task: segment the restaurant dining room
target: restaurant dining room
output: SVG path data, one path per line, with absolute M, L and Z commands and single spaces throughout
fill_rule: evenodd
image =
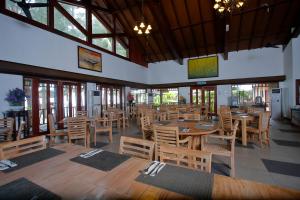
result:
M 300 0 L 0 0 L 0 200 L 44 200 L 73 199 L 88 200 L 123 199 L 300 199 L 300 14 Z

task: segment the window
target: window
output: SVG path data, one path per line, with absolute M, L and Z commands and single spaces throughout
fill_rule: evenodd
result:
M 112 38 L 96 38 L 98 39 L 93 39 L 93 41 L 92 41 L 94 45 L 98 46 L 107 50 L 112 51 Z
M 63 15 L 56 9 L 54 9 L 54 28 L 63 32 L 71 35 L 80 39 L 85 40 L 86 40 L 86 36 L 74 25 Z
M 163 89 L 162 92 L 162 104 L 178 104 L 178 88 L 171 88 L 167 89 Z
M 93 13 L 92 15 L 92 33 L 95 34 L 106 34 L 111 32 L 109 31 L 108 30 L 97 18 Z
M 10 0 L 6 0 L 6 9 L 7 9 L 13 12 L 26 17 L 28 18 L 32 17 L 32 20 L 45 24 L 47 24 L 48 18 L 47 19 L 48 13 L 48 8 L 47 6 L 43 7 L 33 7 L 28 9 L 24 8 L 23 9 L 16 3 Z M 47 0 L 31 0 L 30 3 L 47 3 Z
M 128 57 L 128 49 L 126 48 L 117 40 L 116 43 L 116 52 L 119 56 L 120 55 L 124 57 Z
M 146 104 L 148 101 L 148 96 L 146 92 L 146 89 L 131 89 L 131 93 L 134 97 L 134 99 L 133 103 L 138 104 Z
M 81 7 L 71 5 L 63 3 L 60 2 L 59 4 L 76 20 L 82 27 L 86 28 L 86 9 Z

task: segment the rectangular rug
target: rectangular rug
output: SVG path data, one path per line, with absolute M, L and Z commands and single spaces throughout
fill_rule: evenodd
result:
M 43 150 L 42 150 L 25 155 L 11 159 L 10 160 L 16 163 L 17 163 L 18 166 L 7 169 L 1 172 L 8 173 L 17 170 L 21 169 L 28 166 L 39 162 L 59 155 L 65 153 L 64 151 L 59 150 L 52 148 L 48 148 Z
M 71 159 L 71 161 L 75 162 L 91 167 L 95 168 L 99 170 L 105 171 L 109 171 L 113 169 L 121 164 L 130 158 L 130 156 L 118 154 L 116 153 L 105 151 L 103 151 L 89 158 L 83 158 L 79 156 Z
M 287 162 L 278 161 L 265 159 L 262 159 L 262 161 L 269 172 L 271 172 L 286 175 L 291 176 L 300 177 L 300 164 Z
M 278 145 L 282 146 L 295 147 L 300 147 L 300 142 L 296 141 L 281 140 L 273 139 L 274 142 Z
M 170 165 L 166 165 L 157 175 L 153 177 L 148 175 L 140 174 L 135 180 L 139 182 L 169 190 L 178 193 L 198 199 L 212 199 L 213 178 L 213 174 L 203 172 L 185 168 Z
M 36 184 L 30 181 L 25 178 L 21 178 L 4 185 L 0 186 L 0 200 L 59 200 L 62 198 L 61 197 L 55 194 Z

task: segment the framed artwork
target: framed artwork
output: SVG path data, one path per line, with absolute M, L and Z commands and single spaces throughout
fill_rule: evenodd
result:
M 84 69 L 92 70 L 93 71 L 102 72 L 102 55 L 99 53 L 82 47 L 78 46 L 78 67 Z
M 214 56 L 210 57 L 200 58 L 193 59 L 189 59 L 188 62 L 188 79 L 206 78 L 213 77 L 218 77 L 218 56 Z

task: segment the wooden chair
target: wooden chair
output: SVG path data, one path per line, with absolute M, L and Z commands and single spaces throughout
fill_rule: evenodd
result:
M 16 141 L 17 141 L 21 139 L 21 135 L 25 128 L 26 122 L 25 121 L 21 121 L 20 124 L 17 135 L 16 136 Z
M 177 112 L 168 112 L 168 120 L 175 120 L 179 119 L 179 113 Z
M 120 146 L 119 153 L 121 154 L 125 154 L 136 157 L 143 158 L 143 159 L 152 160 L 153 158 L 154 146 L 154 142 L 152 141 L 129 137 L 121 136 L 120 142 Z
M 64 137 L 68 137 L 68 132 L 65 130 L 56 130 L 55 126 L 54 117 L 52 113 L 50 114 L 48 114 L 48 120 L 49 134 L 46 135 L 50 137 L 50 138 L 49 142 L 50 146 L 55 143 L 55 138 L 58 136 Z
M 46 149 L 46 141 L 45 136 L 36 136 L 38 137 L 34 137 L 21 140 L 17 141 L 8 142 L 2 143 L 0 145 L 0 160 L 9 159 L 17 157 L 31 153 L 45 149 Z
M 266 142 L 269 146 L 269 134 L 270 116 L 270 112 L 261 112 L 259 113 L 258 126 L 251 125 L 253 126 L 247 126 L 247 133 L 254 134 L 258 135 L 258 140 L 260 144 L 260 145 L 262 148 L 263 136 L 265 136 L 265 144 Z
M 96 118 L 94 122 L 94 144 L 96 147 L 96 140 L 97 142 L 96 137 L 98 132 L 99 133 L 108 132 L 109 133 L 108 137 L 109 135 L 109 142 L 112 142 L 113 141 L 112 132 L 112 122 L 107 118 Z
M 111 122 L 113 126 L 114 122 L 119 129 L 120 126 L 120 120 L 119 116 L 117 112 L 108 112 L 108 118 Z
M 158 120 L 161 121 L 166 121 L 167 119 L 167 113 L 165 112 L 159 112 L 158 115 Z
M 120 117 L 120 122 L 123 128 L 129 127 L 130 126 L 129 121 L 130 115 L 128 114 L 124 111 L 121 118 Z
M 70 144 L 72 140 L 83 139 L 85 143 L 85 147 L 87 147 L 89 144 L 89 135 L 87 135 L 87 121 L 86 117 L 80 116 L 82 117 L 68 118 L 67 122 L 68 128 L 68 139 Z
M 211 165 L 212 155 L 210 152 L 206 152 L 197 150 L 193 150 L 180 147 L 174 147 L 167 145 L 161 145 L 160 148 L 160 161 L 170 164 L 177 165 L 183 167 L 187 167 L 193 169 L 204 171 L 210 173 L 211 171 Z
M 77 111 L 77 115 L 76 113 L 77 117 L 80 116 L 87 116 L 87 111 Z
M 232 116 L 231 112 L 221 112 L 219 115 L 220 119 L 220 123 L 221 127 L 224 132 L 225 133 L 231 135 L 233 131 Z
M 230 158 L 230 164 L 231 170 L 230 175 L 233 177 L 235 177 L 235 158 L 234 160 L 235 153 L 234 155 L 235 148 L 235 144 L 236 134 L 239 122 L 237 119 L 234 123 L 233 130 L 232 134 L 227 136 L 223 135 L 219 135 L 213 134 L 207 135 L 206 137 L 211 138 L 215 138 L 223 140 L 225 140 L 229 143 L 225 144 L 220 144 L 208 143 L 204 143 L 203 141 L 205 137 L 202 137 L 201 138 L 201 150 L 204 151 L 210 152 L 214 155 L 218 155 L 228 157 Z
M 189 136 L 184 139 L 180 140 L 179 137 L 179 127 L 160 126 L 156 125 L 155 127 L 154 125 L 154 132 L 155 152 L 155 160 L 158 160 L 158 158 L 160 151 L 160 146 L 164 144 L 167 144 L 175 147 L 179 147 L 185 145 L 189 149 L 191 149 L 192 145 L 192 138 L 193 137 Z
M 0 139 L 1 139 L 0 141 L 3 142 L 12 141 L 13 139 L 13 133 L 14 119 L 12 118 L 7 118 L 3 119 L 0 119 L 0 127 L 3 128 L 8 129 L 1 134 L 0 135 Z
M 146 117 L 142 117 L 140 118 L 142 131 L 143 135 L 143 139 L 150 139 L 150 141 L 153 137 L 153 127 L 150 121 L 149 116 L 144 116 Z
M 219 112 L 220 113 L 224 113 L 231 112 L 230 106 L 226 105 L 220 105 Z
M 199 112 L 198 114 L 194 113 L 184 113 L 186 114 L 182 114 L 182 117 L 186 120 L 199 120 L 200 122 L 201 118 L 201 114 Z

